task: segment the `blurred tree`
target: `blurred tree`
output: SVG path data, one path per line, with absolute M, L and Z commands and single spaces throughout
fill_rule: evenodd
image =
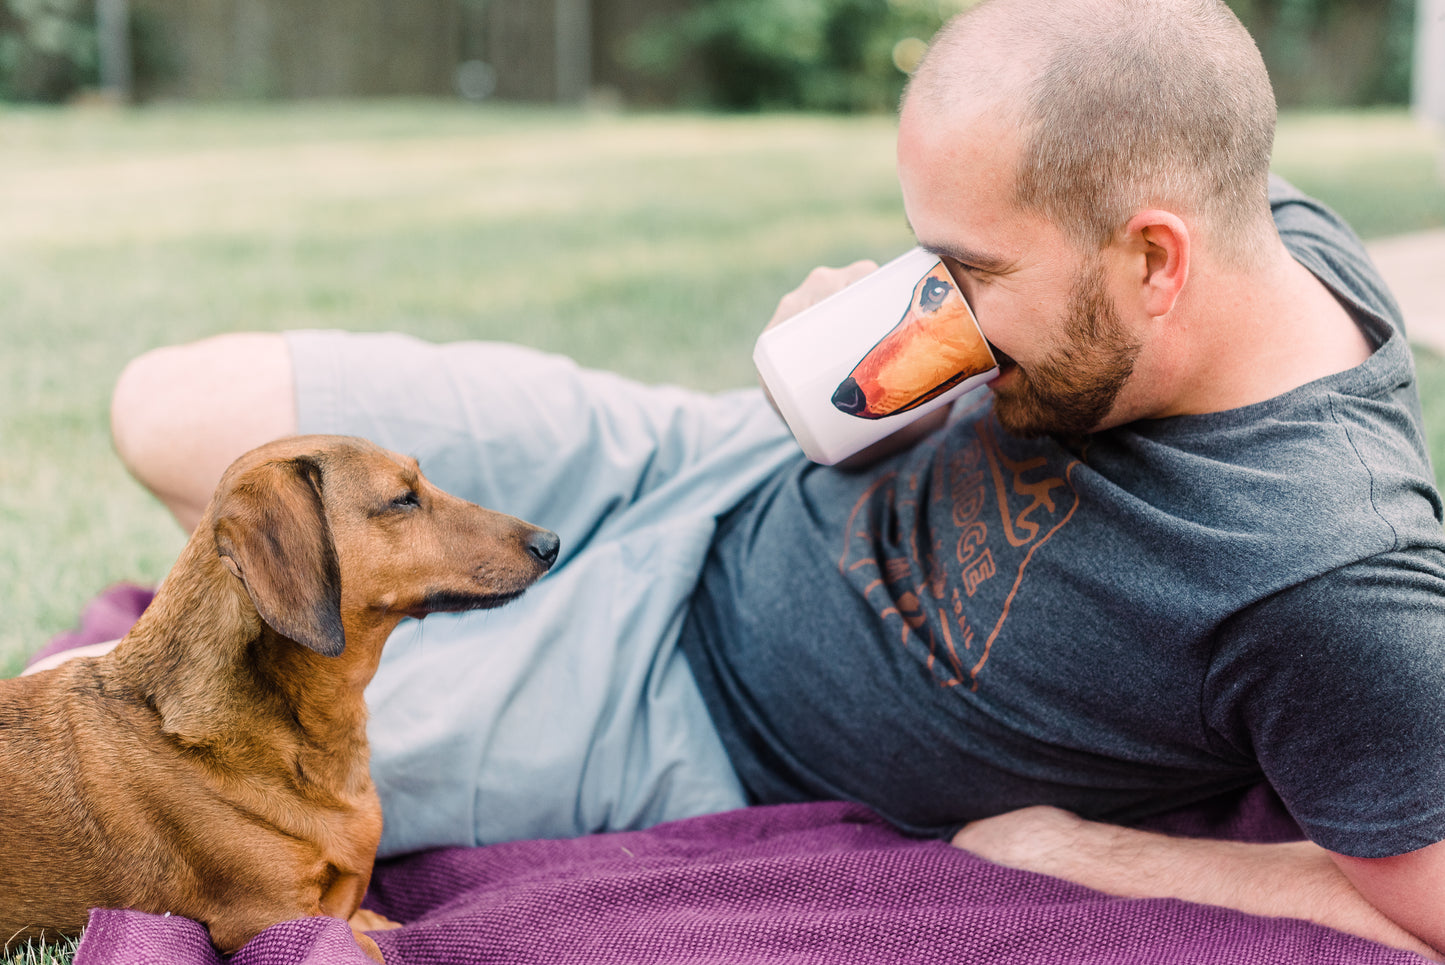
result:
M 798 108 L 838 111 L 891 110 L 925 43 L 946 19 L 977 0 L 472 0 L 129 0 L 133 68 L 143 94 L 159 83 L 187 96 L 339 96 L 449 90 L 462 48 L 461 23 L 484 20 L 497 97 L 510 97 L 529 67 L 554 60 L 554 47 L 568 41 L 573 71 L 546 77 L 546 90 L 565 85 L 574 97 L 589 84 L 633 84 L 632 71 L 655 78 L 656 99 L 733 109 Z M 1228 0 L 1259 42 L 1283 106 L 1404 103 L 1409 95 L 1415 0 Z M 96 0 L 0 0 L 0 99 L 61 100 L 97 80 Z M 468 47 L 467 58 L 484 56 Z
M 1351 106 L 1409 101 L 1414 30 L 1415 0 L 1227 0 L 1254 36 L 1267 63 L 1281 106 Z
M 731 109 L 801 108 L 838 111 L 881 110 L 893 108 L 921 47 L 946 19 L 978 0 L 703 0 L 687 12 L 653 24 L 633 35 L 626 55 L 636 68 L 670 75 L 687 61 L 700 61 L 702 82 L 682 94 L 686 99 Z
M 128 0 L 95 0 L 98 76 L 101 87 L 118 100 L 127 101 L 131 98 L 134 78 L 130 15 Z
M 977 0 L 698 0 L 689 12 L 656 22 L 633 37 L 627 53 L 634 66 L 668 76 L 684 63 L 701 62 L 703 81 L 684 92 L 692 101 L 731 109 L 798 108 L 829 110 L 875 110 L 893 107 L 921 46 L 946 19 Z M 1284 106 L 1401 103 L 1408 101 L 1415 0 L 1227 0 L 1258 41 Z
M 67 97 L 82 85 L 94 82 L 97 62 L 94 10 L 90 0 L 0 0 L 0 99 L 31 101 L 56 101 Z

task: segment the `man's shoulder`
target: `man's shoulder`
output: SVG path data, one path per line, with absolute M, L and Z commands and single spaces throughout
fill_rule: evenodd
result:
M 1406 375 L 1390 357 L 1406 349 L 1399 345 L 1362 367 L 1259 404 L 1230 411 L 1137 423 L 1098 436 L 1085 451 L 1087 464 L 1129 495 L 1191 519 L 1212 516 L 1219 522 L 1284 537 L 1317 528 L 1328 532 L 1378 519 L 1383 526 L 1398 526 L 1401 520 L 1439 530 L 1442 510 L 1411 390 L 1401 395 L 1401 384 Z
M 1277 230 L 1290 253 L 1358 314 L 1363 315 L 1370 327 L 1379 327 L 1376 337 L 1403 332 L 1402 314 L 1388 288 L 1366 252 L 1363 242 L 1344 219 L 1322 202 L 1307 195 L 1281 177 L 1271 175 L 1269 199 Z

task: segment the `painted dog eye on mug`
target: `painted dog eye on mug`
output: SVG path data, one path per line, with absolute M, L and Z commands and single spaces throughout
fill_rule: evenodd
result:
M 918 407 L 968 378 L 993 368 L 995 363 L 965 301 L 940 260 L 918 282 L 900 321 L 858 362 L 830 399 L 837 410 L 864 419 L 878 419 Z
M 949 294 L 953 291 L 952 286 L 929 275 L 918 298 L 918 306 L 920 310 L 931 313 L 942 307 Z

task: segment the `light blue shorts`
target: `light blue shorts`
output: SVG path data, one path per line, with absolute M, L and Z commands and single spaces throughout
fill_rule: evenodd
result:
M 800 452 L 759 391 L 742 390 L 716 395 L 644 385 L 525 348 L 495 343 L 428 344 L 406 336 L 297 331 L 286 335 L 295 366 L 300 430 L 364 436 L 385 447 L 415 456 L 430 480 L 452 493 L 554 530 L 562 538 L 560 562 L 519 601 L 497 610 L 405 620 L 391 636 L 370 689 L 372 769 L 384 810 L 383 856 L 441 845 L 467 845 L 625 829 L 743 806 L 744 796 L 676 641 L 718 518 Z

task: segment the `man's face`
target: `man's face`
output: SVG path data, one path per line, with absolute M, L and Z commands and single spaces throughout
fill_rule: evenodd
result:
M 1099 256 L 1087 257 L 1041 215 L 1020 211 L 1013 203 L 1018 136 L 1012 127 L 984 113 L 967 123 L 942 121 L 914 97 L 906 104 L 900 123 L 898 151 L 899 173 L 907 214 L 921 244 L 945 257 L 1000 362 L 1000 374 L 993 384 L 996 414 L 1002 426 L 1015 435 L 1080 434 L 1124 421 L 1118 401 L 1128 386 L 1140 348 L 1119 313 L 1109 291 L 1107 273 Z
M 1082 435 L 1106 422 L 1134 369 L 1140 346 L 1129 334 L 1105 288 L 1103 268 L 1093 260 L 1080 269 L 1062 319 L 1063 344 L 1025 367 L 1013 363 L 1011 376 L 994 384 L 995 414 L 1002 426 L 1014 435 L 1030 437 L 1048 434 Z

